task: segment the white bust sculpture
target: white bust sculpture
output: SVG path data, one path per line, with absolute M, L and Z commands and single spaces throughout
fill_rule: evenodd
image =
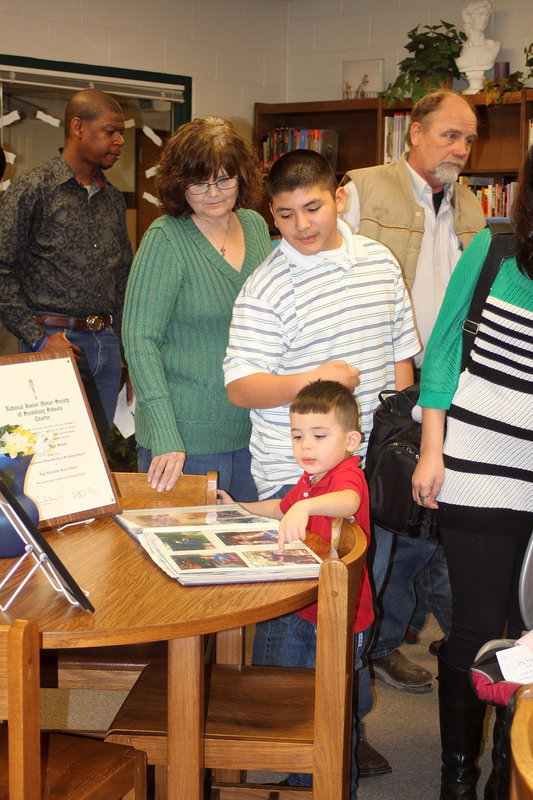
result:
M 464 44 L 460 55 L 456 62 L 460 71 L 465 73 L 469 84 L 468 88 L 462 93 L 467 94 L 475 94 L 483 89 L 484 72 L 492 68 L 501 46 L 501 42 L 485 38 L 484 32 L 487 26 L 489 18 L 492 12 L 492 3 L 488 0 L 474 0 L 463 8 L 462 15 L 464 23 L 464 28 L 468 38 Z

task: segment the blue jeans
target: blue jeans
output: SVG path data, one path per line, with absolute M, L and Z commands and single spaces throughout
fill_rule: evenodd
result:
M 451 626 L 452 610 L 451 593 L 446 559 L 443 546 L 439 544 L 434 554 L 428 563 L 415 578 L 416 606 L 408 628 L 418 634 L 424 626 L 427 614 L 431 612 L 436 619 L 445 637 L 449 635 Z
M 293 612 L 283 616 L 257 624 L 253 645 L 252 664 L 263 665 L 306 668 L 314 668 L 316 655 L 316 625 Z M 367 712 L 370 708 L 364 710 L 358 707 L 358 702 L 354 703 L 352 729 L 350 784 L 350 800 L 356 800 L 357 792 L 358 767 L 355 757 L 355 750 L 360 715 Z M 354 668 L 356 679 L 360 678 L 372 626 L 369 626 L 366 630 L 354 635 Z M 299 786 L 312 786 L 312 775 L 305 773 L 289 773 L 287 780 L 290 785 Z
M 182 474 L 205 474 L 210 470 L 218 471 L 218 487 L 226 491 L 238 502 L 254 502 L 258 500 L 257 491 L 251 473 L 251 456 L 248 447 L 232 452 L 207 455 L 186 455 Z M 150 449 L 137 445 L 138 472 L 148 472 L 152 456 Z
M 435 540 L 425 540 L 395 535 L 390 566 L 385 583 L 378 600 L 381 613 L 377 631 L 377 637 L 371 649 L 371 658 L 379 658 L 390 654 L 400 646 L 416 605 L 414 582 L 416 577 L 431 559 L 439 543 Z M 378 569 L 382 572 L 382 563 L 378 562 Z M 379 548 L 379 541 L 376 537 Z
M 388 531 L 374 524 L 372 533 L 373 535 L 368 559 L 373 583 L 374 596 L 378 597 L 382 589 L 386 577 L 389 570 L 391 553 L 392 548 L 394 541 L 394 535 Z
M 372 536 L 368 557 L 369 572 L 373 586 L 373 593 L 374 599 L 379 595 L 389 569 L 390 556 L 393 543 L 393 534 L 379 527 L 373 525 Z M 358 735 L 360 739 L 365 739 L 365 730 L 363 718 L 373 707 L 373 696 L 371 688 L 371 678 L 367 657 L 368 653 L 365 653 L 365 658 L 357 675 L 358 681 L 357 699 L 358 703 Z M 371 650 L 376 634 L 376 623 L 373 624 L 373 637 L 369 639 L 369 650 Z
M 82 352 L 77 364 L 87 397 L 102 444 L 105 448 L 109 435 L 115 414 L 122 373 L 122 362 L 119 339 L 111 326 L 100 331 L 72 330 L 45 325 L 45 333 L 49 335 L 63 331 L 70 342 L 80 348 Z M 22 353 L 31 351 L 21 342 Z M 36 311 L 36 314 L 47 313 Z

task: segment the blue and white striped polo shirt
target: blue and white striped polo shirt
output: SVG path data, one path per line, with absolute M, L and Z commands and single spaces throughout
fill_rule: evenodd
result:
M 373 413 L 381 390 L 394 388 L 394 363 L 415 355 L 420 348 L 414 324 L 409 297 L 397 262 L 386 247 L 365 237 L 352 234 L 346 224 L 339 220 L 338 227 L 344 242 L 339 249 L 305 257 L 283 240 L 268 259 L 248 278 L 235 302 L 226 358 L 224 362 L 225 383 L 260 372 L 284 375 L 308 371 L 329 360 L 342 359 L 360 370 L 360 384 L 356 391 L 360 406 L 362 431 L 366 440 L 371 429 Z M 283 485 L 296 483 L 302 471 L 293 459 L 290 432 L 289 409 L 288 405 L 272 408 L 251 410 L 252 432 L 250 447 L 252 454 L 252 471 L 261 499 L 271 496 Z M 367 447 L 365 442 L 357 453 L 364 455 Z

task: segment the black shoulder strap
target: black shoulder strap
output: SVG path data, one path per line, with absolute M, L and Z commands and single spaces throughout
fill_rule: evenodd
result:
M 476 285 L 467 317 L 463 323 L 463 345 L 461 371 L 464 370 L 476 335 L 484 306 L 489 293 L 504 258 L 510 257 L 517 254 L 517 244 L 511 222 L 502 220 L 486 223 L 492 234 L 491 242 Z

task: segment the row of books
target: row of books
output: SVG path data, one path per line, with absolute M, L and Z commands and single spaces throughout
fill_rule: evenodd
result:
M 141 545 L 150 557 L 164 572 L 184 585 L 201 585 L 317 578 L 321 560 L 303 541 L 289 542 L 281 552 L 278 547 L 278 521 L 270 518 L 255 516 L 237 504 L 128 510 L 114 517 Z
M 493 178 L 485 176 L 460 176 L 459 182 L 469 187 L 477 196 L 481 204 L 484 213 L 486 217 L 509 217 L 516 190 L 518 185 L 516 181 L 510 181 L 503 183 L 495 182 Z
M 411 120 L 411 115 L 407 112 L 395 112 L 393 115 L 384 117 L 384 142 L 383 163 L 389 163 L 398 159 L 406 149 L 405 137 Z
M 268 132 L 262 139 L 262 166 L 265 173 L 277 159 L 288 152 L 298 149 L 310 149 L 320 153 L 325 156 L 335 170 L 337 165 L 338 135 L 336 131 L 324 129 L 300 129 L 289 127 L 278 127 Z

